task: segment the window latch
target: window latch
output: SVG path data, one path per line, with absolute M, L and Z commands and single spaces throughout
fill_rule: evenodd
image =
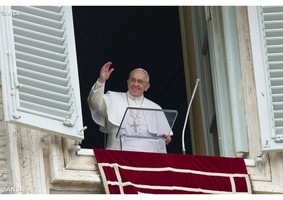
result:
M 72 127 L 75 125 L 71 119 L 67 116 L 66 117 L 63 123 L 65 126 Z

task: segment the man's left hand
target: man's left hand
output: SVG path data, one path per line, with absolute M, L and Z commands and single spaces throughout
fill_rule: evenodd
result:
M 168 145 L 171 141 L 171 136 L 168 134 L 163 134 L 163 136 L 162 134 L 163 138 L 165 138 L 166 145 Z

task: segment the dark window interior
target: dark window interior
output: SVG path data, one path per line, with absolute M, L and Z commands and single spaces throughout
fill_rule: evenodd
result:
M 168 153 L 182 153 L 182 149 L 181 136 L 185 117 L 188 104 L 186 95 L 184 71 L 179 20 L 178 7 L 168 6 L 139 6 L 135 7 L 129 6 L 73 6 L 73 13 L 78 63 L 80 83 L 83 117 L 84 125 L 89 128 L 85 131 L 85 138 L 81 145 L 84 148 L 104 148 L 104 134 L 99 132 L 99 127 L 92 120 L 86 99 L 91 88 L 94 83 L 98 78 L 100 69 L 105 62 L 112 61 L 113 65 L 115 69 L 106 85 L 106 90 L 119 91 L 123 92 L 127 90 L 126 80 L 131 69 L 141 67 L 149 71 L 151 87 L 145 94 L 145 96 L 157 103 L 164 109 L 176 109 L 179 113 L 173 129 L 174 135 L 171 142 L 167 147 Z M 187 153 L 192 153 L 190 142 L 189 128 L 188 126 L 185 137 Z

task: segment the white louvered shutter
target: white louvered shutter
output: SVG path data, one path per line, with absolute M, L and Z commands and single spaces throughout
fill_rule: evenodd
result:
M 261 132 L 261 139 L 263 150 L 283 150 L 283 7 L 279 6 L 271 7 L 263 6 L 265 7 L 250 8 L 252 14 L 254 9 L 254 16 L 257 16 L 258 22 L 258 27 L 254 28 L 256 23 L 251 20 L 250 23 L 252 45 L 259 42 L 259 46 L 254 46 L 252 50 L 254 55 L 255 76 L 258 98 Z M 257 51 L 261 51 L 257 55 Z M 262 73 L 258 72 L 262 69 Z
M 283 143 L 283 7 L 263 7 L 263 13 L 264 25 L 266 37 L 267 60 L 269 71 L 269 75 L 271 94 L 272 96 L 271 101 L 273 108 L 274 118 L 275 134 L 273 137 L 275 141 Z
M 79 140 L 84 139 L 79 85 L 72 14 L 71 7 L 38 6 L 34 7 L 28 6 L 13 6 L 11 7 L 1 7 L 1 20 L 0 24 L 1 28 L 1 74 L 5 116 L 5 120 L 15 122 L 33 127 Z

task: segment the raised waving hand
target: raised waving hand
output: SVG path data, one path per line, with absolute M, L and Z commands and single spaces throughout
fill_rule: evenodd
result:
M 100 71 L 99 82 L 103 83 L 108 80 L 110 76 L 114 69 L 115 68 L 110 68 L 112 63 L 113 62 L 108 61 L 110 62 L 105 63 L 101 69 Z

